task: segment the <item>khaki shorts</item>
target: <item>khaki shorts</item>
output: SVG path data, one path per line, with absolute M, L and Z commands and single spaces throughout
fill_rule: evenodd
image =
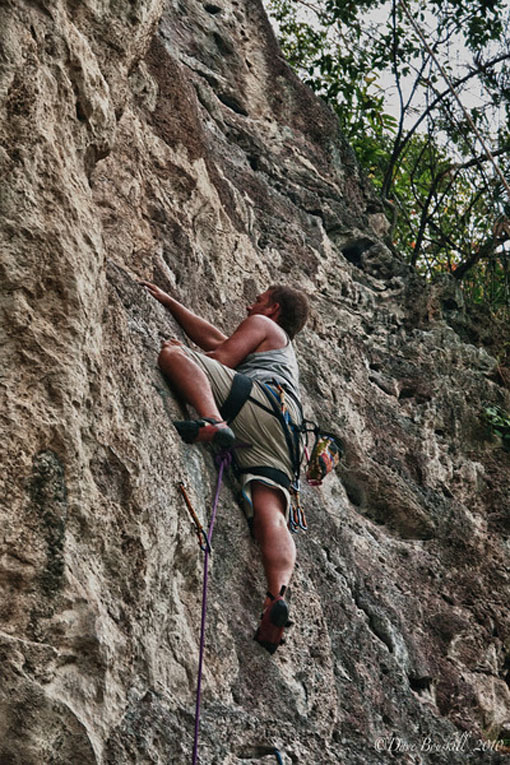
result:
M 248 399 L 231 425 L 237 439 L 248 444 L 247 448 L 236 449 L 236 460 L 239 467 L 260 466 L 275 468 L 282 471 L 293 481 L 293 469 L 284 433 L 277 417 L 261 408 Z M 208 377 L 217 405 L 221 406 L 229 394 L 236 371 L 201 353 L 184 347 L 185 351 L 200 367 Z M 288 518 L 291 500 L 289 491 L 271 479 L 243 472 L 240 477 L 242 491 L 248 516 L 253 516 L 253 506 L 251 490 L 251 483 L 256 480 L 279 489 L 284 494 L 286 501 L 286 517 Z M 270 406 L 268 400 L 255 381 L 250 396 L 266 407 Z M 299 423 L 300 415 L 297 404 L 290 397 L 287 404 L 291 418 Z

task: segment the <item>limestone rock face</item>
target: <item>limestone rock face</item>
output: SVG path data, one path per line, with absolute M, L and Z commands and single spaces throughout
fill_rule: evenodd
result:
M 298 564 L 290 597 L 293 621 L 287 643 L 272 658 L 252 640 L 265 589 L 258 552 L 236 500 L 232 479 L 223 490 L 212 551 L 199 761 L 228 765 L 276 761 L 276 747 L 284 763 L 412 763 L 503 762 L 510 737 L 509 550 L 509 458 L 482 418 L 485 402 L 510 408 L 510 392 L 450 282 L 427 286 L 384 245 L 381 209 L 328 109 L 299 82 L 283 61 L 259 0 L 132 0 L 123 3 L 94 0 L 7 0 L 1 6 L 0 143 L 2 259 L 2 476 L 0 762 L 27 765 L 46 763 L 182 763 L 191 762 L 203 561 L 178 484 L 182 481 L 203 523 L 208 519 L 216 474 L 209 452 L 180 443 L 171 422 L 183 413 L 155 364 L 161 340 L 183 333 L 138 282 L 152 280 L 229 333 L 254 295 L 276 281 L 299 285 L 311 295 L 314 317 L 297 340 L 306 416 L 344 435 L 347 458 L 321 490 L 303 490 L 310 531 L 298 538 Z

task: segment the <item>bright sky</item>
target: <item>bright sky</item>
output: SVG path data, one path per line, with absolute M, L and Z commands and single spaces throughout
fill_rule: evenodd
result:
M 463 46 L 462 39 L 458 35 L 440 47 L 440 62 L 447 67 L 450 78 L 459 78 L 467 74 L 472 60 L 472 53 Z M 387 73 L 381 73 L 373 84 L 374 89 L 380 88 L 384 91 L 386 110 L 398 120 L 400 113 L 400 104 L 394 76 L 388 68 Z M 483 88 L 477 78 L 473 78 L 459 90 L 460 99 L 465 107 L 469 109 L 486 105 L 488 100 Z M 381 8 L 366 14 L 367 33 L 371 28 L 386 24 L 391 14 L 391 1 Z M 423 90 L 418 90 L 412 102 L 412 107 L 406 121 L 408 127 L 412 126 L 416 114 L 420 113 L 426 106 Z M 436 20 L 432 14 L 426 12 L 424 21 L 419 22 L 420 29 L 430 42 L 435 38 Z M 485 111 L 494 130 L 503 125 L 505 119 L 504 110 L 485 106 Z M 316 15 L 311 9 L 314 1 L 302 4 L 297 0 L 300 6 L 299 13 L 301 19 L 312 26 L 316 26 Z M 401 81 L 404 99 L 408 97 L 415 78 L 411 75 Z M 431 69 L 438 77 L 437 88 L 442 92 L 447 86 L 437 67 L 433 63 Z M 496 52 L 489 47 L 481 52 L 485 61 Z M 271 19 L 278 35 L 278 26 L 275 20 Z M 321 0 L 315 0 L 315 8 L 321 4 Z M 264 0 L 268 7 L 268 0 Z M 507 18 L 507 30 L 509 24 Z

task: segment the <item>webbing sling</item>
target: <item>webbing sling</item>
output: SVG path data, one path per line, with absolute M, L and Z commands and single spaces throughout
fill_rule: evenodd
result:
M 292 429 L 281 410 L 277 395 L 265 384 L 259 383 L 260 388 L 264 393 L 272 408 L 274 416 L 278 419 L 283 430 L 287 445 L 295 476 L 295 480 L 297 480 L 301 460 L 299 453 L 299 431 Z

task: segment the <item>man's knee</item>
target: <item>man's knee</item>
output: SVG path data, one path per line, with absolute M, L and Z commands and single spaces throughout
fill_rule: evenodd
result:
M 181 363 L 185 355 L 185 352 L 180 345 L 165 345 L 161 350 L 158 356 L 158 365 L 163 371 L 167 371 L 173 364 Z
M 258 507 L 254 504 L 254 515 L 253 520 L 255 533 L 267 531 L 270 532 L 276 529 L 285 528 L 287 527 L 287 522 L 283 512 L 275 508 L 269 509 L 262 507 Z

